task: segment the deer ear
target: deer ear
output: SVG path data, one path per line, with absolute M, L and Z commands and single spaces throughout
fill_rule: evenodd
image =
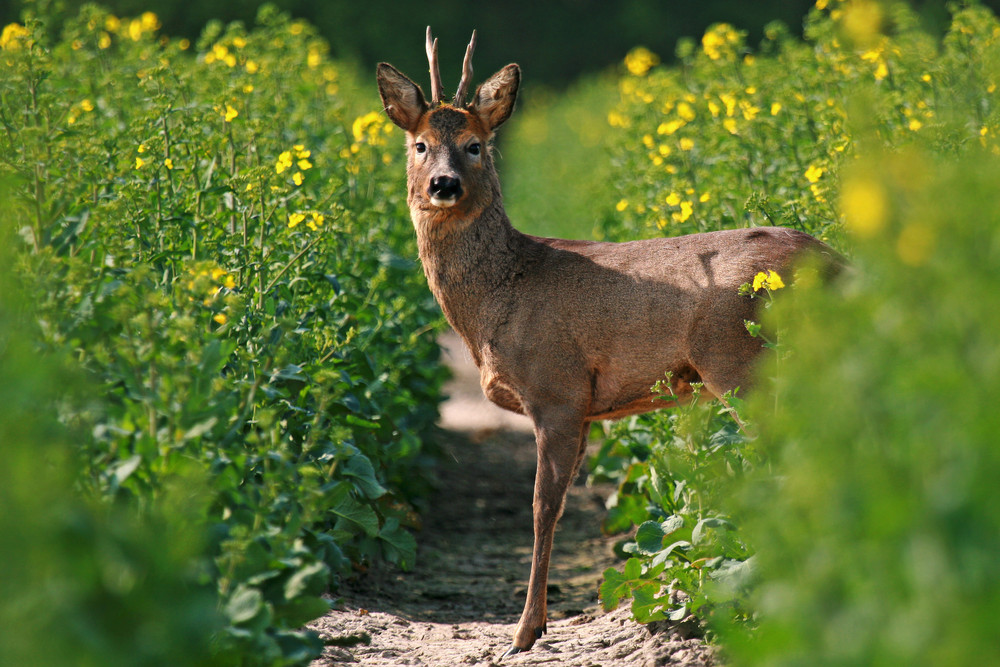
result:
M 419 86 L 395 68 L 387 63 L 380 63 L 377 68 L 377 80 L 379 91 L 386 113 L 395 124 L 406 131 L 414 131 L 420 119 L 429 107 Z
M 520 70 L 518 65 L 510 64 L 499 71 L 478 87 L 469 108 L 479 116 L 486 127 L 491 131 L 495 130 L 509 118 L 513 111 L 520 80 Z

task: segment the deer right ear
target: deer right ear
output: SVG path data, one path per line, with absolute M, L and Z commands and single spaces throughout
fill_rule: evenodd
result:
M 395 124 L 404 130 L 409 131 L 415 130 L 420 119 L 429 107 L 419 86 L 395 68 L 387 63 L 380 63 L 377 68 L 377 81 L 380 94 L 386 113 Z

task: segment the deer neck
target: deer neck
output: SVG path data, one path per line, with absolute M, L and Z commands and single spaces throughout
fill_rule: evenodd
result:
M 477 210 L 465 213 L 423 206 L 411 196 L 411 213 L 417 236 L 419 254 L 429 286 L 450 324 L 466 341 L 478 363 L 479 351 L 505 319 L 513 290 L 507 289 L 522 271 L 524 255 L 521 251 L 529 238 L 513 228 L 504 210 L 498 184 L 493 182 L 493 195 L 486 204 Z

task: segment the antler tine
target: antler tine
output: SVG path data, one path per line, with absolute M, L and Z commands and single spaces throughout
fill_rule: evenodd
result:
M 474 29 L 470 41 L 467 47 L 463 64 L 463 73 L 454 98 L 453 106 L 460 106 L 464 103 L 464 99 L 472 80 L 472 57 L 476 43 L 477 34 Z
M 436 105 L 441 102 L 442 92 L 441 78 L 438 65 L 437 52 L 437 39 L 432 37 L 431 29 L 428 25 L 426 32 L 426 50 L 429 63 L 429 68 L 431 80 L 431 90 L 432 104 Z

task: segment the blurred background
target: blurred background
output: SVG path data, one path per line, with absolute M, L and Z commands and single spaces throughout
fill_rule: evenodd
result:
M 429 24 L 439 39 L 439 61 L 445 92 L 452 91 L 460 78 L 462 58 L 472 30 L 479 30 L 473 85 L 512 61 L 520 64 L 524 73 L 517 112 L 498 137 L 499 167 L 508 210 L 517 227 L 529 233 L 570 238 L 592 238 L 605 213 L 594 208 L 594 201 L 609 201 L 609 163 L 604 144 L 607 137 L 607 115 L 618 99 L 617 76 L 625 72 L 623 60 L 632 49 L 645 46 L 666 64 L 674 61 L 679 42 L 697 43 L 710 25 L 725 22 L 746 33 L 746 45 L 755 50 L 769 24 L 780 21 L 792 35 L 802 36 L 803 20 L 816 0 L 705 0 L 699 3 L 663 0 L 627 0 L 615 3 L 602 0 L 509 0 L 503 3 L 473 3 L 456 0 L 435 0 L 421 5 L 397 0 L 323 0 L 200 0 L 108 0 L 99 4 L 120 17 L 133 17 L 150 10 L 158 16 L 163 36 L 196 40 L 210 22 L 240 22 L 252 28 L 260 6 L 269 3 L 294 18 L 309 21 L 329 43 L 331 57 L 356 69 L 362 77 L 361 96 L 370 92 L 372 108 L 378 104 L 374 83 L 366 88 L 363 77 L 381 61 L 390 62 L 427 89 L 427 65 L 424 49 L 424 30 Z M 0 0 L 0 25 L 18 20 L 24 8 L 39 5 L 47 16 L 75 17 L 85 0 Z M 913 0 L 912 5 L 927 34 L 941 36 L 949 25 L 948 0 Z M 982 2 L 995 10 L 1000 0 Z
M 368 69 L 380 61 L 388 61 L 417 79 L 427 70 L 423 50 L 423 30 L 429 24 L 439 38 L 440 64 L 446 89 L 453 87 L 459 78 L 463 51 L 473 27 L 481 31 L 475 65 L 481 76 L 515 60 L 523 67 L 527 86 L 565 87 L 581 76 L 618 64 L 631 48 L 642 45 L 669 61 L 679 37 L 699 38 L 710 24 L 723 21 L 748 32 L 749 44 L 757 44 L 764 26 L 775 19 L 784 22 L 795 35 L 801 33 L 802 19 L 815 0 L 705 0 L 701 2 L 658 0 L 627 0 L 619 2 L 600 0 L 509 0 L 503 3 L 476 3 L 459 0 L 441 0 L 417 4 L 395 0 L 325 0 L 274 0 L 270 3 L 298 18 L 309 20 L 329 40 L 333 57 L 353 60 Z M 150 10 L 159 16 L 165 35 L 195 39 L 210 20 L 242 21 L 250 27 L 263 0 L 110 0 L 98 3 L 120 16 L 135 16 Z M 915 0 L 913 4 L 931 33 L 941 32 L 947 24 L 946 0 Z M 0 25 L 17 19 L 26 0 L 0 1 Z M 85 0 L 66 0 L 60 4 L 73 16 Z M 997 9 L 1000 0 L 982 3 Z

